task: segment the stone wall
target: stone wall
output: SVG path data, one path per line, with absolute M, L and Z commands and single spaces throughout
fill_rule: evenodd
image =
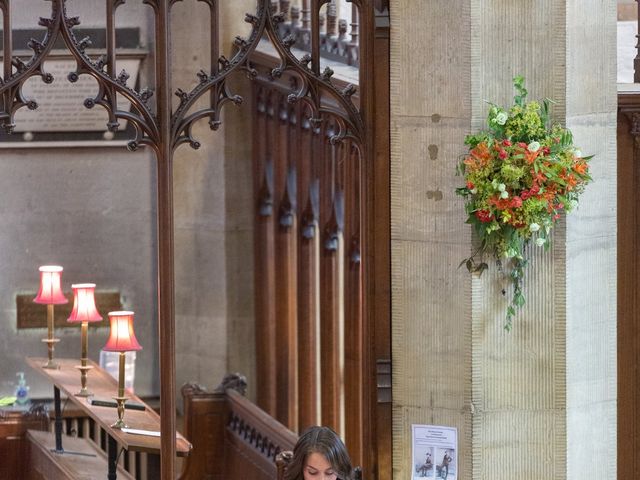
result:
M 416 8 L 414 1 L 392 0 L 392 121 L 392 221 L 394 478 L 409 478 L 411 466 L 411 424 L 420 423 L 456 426 L 459 431 L 459 479 L 495 479 L 582 478 L 615 470 L 615 2 L 580 2 L 553 0 L 532 3 L 480 0 L 427 2 Z M 456 267 L 473 249 L 470 228 L 465 224 L 462 200 L 453 193 L 462 180 L 453 175 L 463 149 L 464 134 L 482 127 L 487 111 L 486 100 L 508 105 L 513 95 L 512 76 L 524 74 L 532 98 L 550 97 L 558 102 L 553 111 L 555 119 L 571 127 L 583 152 L 597 154 L 591 165 L 596 182 L 586 191 L 579 210 L 557 228 L 551 253 L 530 250 L 532 260 L 525 279 L 527 305 L 516 317 L 512 333 L 504 332 L 506 300 L 500 292 L 508 283 L 494 265 L 479 279 Z
M 136 332 L 144 349 L 137 357 L 136 388 L 139 395 L 156 395 L 159 391 L 157 337 L 156 218 L 155 163 L 152 150 L 143 150 L 134 154 L 121 147 L 111 148 L 0 149 L 1 186 L 0 203 L 5 226 L 0 233 L 0 259 L 5 269 L 0 281 L 4 294 L 0 299 L 0 308 L 7 318 L 0 327 L 3 346 L 0 386 L 6 395 L 13 391 L 14 373 L 25 369 L 23 355 L 45 355 L 40 340 L 46 330 L 16 331 L 15 293 L 37 289 L 39 264 L 56 262 L 65 266 L 64 282 L 96 281 L 99 287 L 121 290 L 125 308 L 136 310 Z M 227 371 L 243 371 L 253 383 L 253 319 L 251 161 L 248 127 L 250 110 L 247 104 L 241 111 L 233 113 L 218 132 L 212 132 L 204 120 L 194 130 L 203 147 L 196 152 L 184 145 L 176 151 L 174 174 L 177 390 L 186 381 L 196 381 L 213 388 Z M 175 3 L 172 19 L 173 88 L 191 89 L 197 81 L 196 71 L 209 65 L 208 9 L 205 3 L 193 0 Z M 153 20 L 150 7 L 138 2 L 128 2 L 118 9 L 117 27 L 140 27 L 142 47 L 153 51 Z M 222 11 L 221 43 L 227 57 L 233 37 L 248 33 L 243 13 L 252 9 L 246 2 L 237 2 Z M 14 28 L 33 28 L 39 16 L 49 17 L 50 2 L 23 0 L 13 13 Z M 68 14 L 80 16 L 83 27 L 104 27 L 104 10 L 95 8 L 97 2 L 68 1 Z M 80 346 L 77 330 L 56 332 L 64 338 L 55 354 L 72 358 Z M 51 397 L 50 385 L 28 370 L 26 374 L 34 397 Z M 96 359 L 108 333 L 108 328 L 90 334 L 90 358 Z M 152 54 L 142 63 L 142 86 L 153 84 Z M 241 77 L 233 80 L 246 93 L 246 86 Z

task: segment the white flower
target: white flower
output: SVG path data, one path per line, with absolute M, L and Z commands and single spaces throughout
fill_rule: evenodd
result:
M 503 192 L 507 189 L 506 188 L 505 184 L 501 183 L 497 186 L 498 191 Z
M 536 245 L 540 247 L 544 246 L 546 242 L 546 239 L 544 238 L 537 238 L 535 241 Z
M 508 118 L 508 114 L 506 112 L 502 111 L 501 111 L 496 115 L 495 120 L 495 122 L 500 125 L 505 125 L 506 122 Z
M 500 196 L 501 199 L 505 199 L 509 197 L 509 193 L 506 191 L 501 191 Z
M 540 230 L 540 225 L 534 222 L 529 226 L 529 230 L 532 232 L 536 232 Z
M 476 194 L 477 192 L 477 188 L 474 188 L 470 190 L 471 195 L 472 194 Z
M 541 147 L 540 143 L 536 141 L 532 141 L 528 146 L 528 150 L 531 152 L 535 152 L 539 150 Z
M 577 150 L 574 150 L 574 155 L 575 157 L 582 158 L 582 153 L 579 149 L 575 149 Z
M 574 199 L 570 201 L 570 205 L 571 209 L 575 209 L 578 205 L 578 201 Z

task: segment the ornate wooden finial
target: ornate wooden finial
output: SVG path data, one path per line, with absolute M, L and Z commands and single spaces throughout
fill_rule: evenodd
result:
M 282 451 L 277 454 L 275 460 L 277 471 L 277 478 L 284 478 L 284 476 L 286 469 L 291 462 L 293 458 L 293 451 Z
M 221 383 L 215 390 L 216 393 L 224 393 L 227 389 L 232 389 L 236 391 L 242 395 L 245 395 L 247 386 L 247 381 L 245 376 L 239 373 L 230 373 L 225 375 Z

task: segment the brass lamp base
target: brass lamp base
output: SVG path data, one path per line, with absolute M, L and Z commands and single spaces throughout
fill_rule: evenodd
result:
M 75 396 L 82 397 L 86 397 L 93 396 L 93 392 L 89 391 L 87 387 L 87 374 L 89 370 L 93 369 L 93 366 L 82 365 L 78 365 L 74 367 L 80 370 L 81 376 L 81 388 L 79 392 L 75 393 Z
M 47 343 L 48 349 L 48 360 L 43 366 L 43 368 L 52 369 L 60 369 L 59 364 L 54 361 L 53 358 L 54 345 L 61 340 L 57 338 L 47 338 L 42 340 L 43 343 Z
M 118 396 L 116 397 L 112 397 L 116 400 L 117 404 L 118 419 L 115 423 L 110 426 L 113 428 L 121 429 L 123 428 L 127 428 L 127 426 L 123 420 L 125 408 L 125 403 L 128 398 L 123 396 Z

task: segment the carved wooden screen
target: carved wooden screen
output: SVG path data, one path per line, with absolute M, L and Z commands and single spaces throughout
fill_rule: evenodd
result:
M 107 127 L 114 132 L 122 119 L 136 127 L 128 148 L 152 147 L 157 161 L 158 292 L 161 414 L 161 479 L 173 478 L 175 467 L 175 352 L 173 210 L 173 151 L 183 143 L 197 149 L 201 144 L 193 136 L 193 124 L 206 119 L 214 130 L 221 124 L 221 108 L 228 103 L 241 103 L 242 98 L 233 93 L 232 74 L 243 71 L 253 80 L 259 76 L 251 57 L 262 38 L 270 38 L 280 61 L 268 74 L 274 78 L 296 78 L 295 90 L 279 93 L 267 92 L 263 84 L 257 91 L 265 110 L 256 120 L 270 129 L 273 153 L 256 164 L 260 187 L 271 196 L 271 214 L 267 215 L 268 203 L 258 225 L 266 253 L 264 263 L 258 266 L 269 281 L 264 283 L 264 295 L 273 295 L 260 312 L 268 312 L 269 325 L 277 326 L 276 344 L 269 343 L 268 359 L 278 356 L 276 386 L 276 414 L 295 427 L 298 422 L 297 395 L 314 395 L 313 386 L 299 380 L 295 370 L 306 371 L 314 357 L 306 357 L 317 338 L 298 338 L 298 333 L 311 332 L 295 322 L 314 319 L 314 309 L 319 309 L 322 329 L 320 348 L 325 359 L 322 370 L 328 387 L 322 390 L 322 420 L 338 426 L 340 393 L 331 389 L 342 384 L 336 354 L 339 311 L 344 311 L 345 362 L 344 405 L 363 417 L 356 421 L 347 420 L 346 435 L 357 459 L 373 453 L 362 451 L 362 442 L 374 446 L 376 405 L 375 364 L 378 357 L 373 348 L 374 291 L 375 279 L 372 259 L 376 246 L 387 239 L 386 231 L 377 236 L 373 209 L 364 206 L 374 204 L 374 150 L 378 144 L 374 129 L 388 133 L 388 123 L 376 124 L 374 81 L 361 83 L 358 107 L 352 102 L 353 88 L 340 89 L 331 81 L 332 69 L 321 69 L 320 51 L 328 47 L 342 48 L 345 43 L 320 35 L 321 9 L 327 9 L 327 28 L 335 6 L 330 0 L 304 0 L 300 12 L 302 25 L 307 27 L 308 54 L 299 57 L 291 50 L 297 39 L 291 32 L 283 37 L 281 25 L 287 20 L 274 1 L 256 0 L 256 9 L 245 16 L 252 32 L 245 38 L 236 38 L 236 51 L 230 59 L 220 56 L 218 0 L 198 0 L 209 7 L 211 62 L 193 75 L 199 82 L 190 89 L 172 85 L 170 46 L 171 7 L 180 0 L 137 0 L 149 7 L 154 19 L 153 60 L 155 84 L 137 90 L 127 83 L 129 74 L 116 71 L 116 12 L 127 0 L 89 0 L 105 12 L 106 51 L 96 56 L 88 50 L 91 39 L 75 37 L 81 19 L 67 14 L 67 0 L 50 0 L 50 15 L 39 19 L 44 35 L 27 43 L 32 55 L 18 59 L 12 43 L 12 10 L 20 6 L 20 0 L 0 0 L 3 31 L 3 68 L 0 83 L 0 127 L 13 131 L 15 113 L 21 108 L 37 109 L 37 100 L 24 97 L 23 85 L 34 76 L 48 83 L 53 80 L 43 65 L 55 42 L 61 38 L 78 65 L 67 77 L 72 83 L 81 75 L 89 75 L 97 81 L 97 93 L 83 102 L 86 108 L 104 108 L 109 116 Z M 374 7 L 386 3 L 380 0 L 352 0 L 358 11 L 353 17 L 359 25 L 357 59 L 350 44 L 352 63 L 360 63 L 361 78 L 374 79 Z M 313 402 L 306 401 L 300 413 L 303 424 L 314 418 Z M 286 155 L 305 145 L 313 151 L 313 159 L 303 163 L 304 154 Z M 130 110 L 118 105 L 118 96 L 124 96 L 132 105 Z M 292 121 L 298 136 L 289 138 Z M 175 108 L 171 105 L 174 93 L 180 100 Z M 299 350 L 302 363 L 298 367 L 296 354 Z M 319 287 L 320 302 L 313 303 Z M 388 270 L 382 268 L 382 276 L 388 279 Z M 362 462 L 366 466 L 374 463 L 370 458 Z M 210 99 L 204 107 L 197 100 Z M 343 24 L 338 27 L 338 37 L 345 28 Z M 312 272 L 319 268 L 319 278 Z
M 373 368 L 368 365 L 371 345 L 365 318 L 363 239 L 367 216 L 366 175 L 371 167 L 365 160 L 366 146 L 358 113 L 361 102 L 356 68 L 333 66 L 356 76 L 354 84 L 338 78 L 330 67 L 324 67 L 315 86 L 294 72 L 283 72 L 264 47 L 254 58 L 257 74 L 253 90 L 256 301 L 256 326 L 258 370 L 258 404 L 295 432 L 316 424 L 330 425 L 344 437 L 354 462 L 366 465 L 365 451 L 373 448 L 371 430 L 365 426 L 373 414 L 370 403 Z M 320 11 L 321 3 L 302 0 L 273 2 L 282 20 L 278 28 L 284 45 L 296 49 L 294 54 L 318 73 L 322 62 L 338 62 L 356 67 L 359 61 L 358 8 L 349 4 L 351 20 L 339 19 L 336 2 L 327 2 L 326 8 Z M 305 90 L 310 94 L 305 100 L 292 102 Z

